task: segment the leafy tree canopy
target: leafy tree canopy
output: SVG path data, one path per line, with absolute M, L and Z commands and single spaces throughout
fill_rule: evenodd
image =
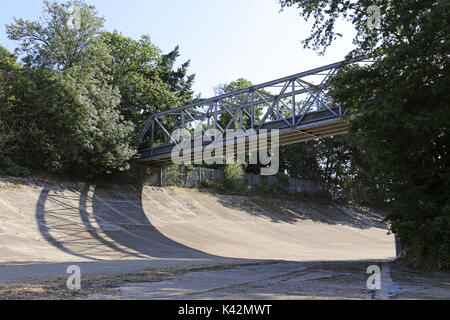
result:
M 0 71 L 5 72 L 16 70 L 20 67 L 18 63 L 17 62 L 17 57 L 6 49 L 6 48 L 0 45 Z
M 446 0 L 417 0 L 403 1 L 399 0 L 359 1 L 340 0 L 334 1 L 298 0 L 281 0 L 283 7 L 296 6 L 304 17 L 315 21 L 311 36 L 304 41 L 306 46 L 323 52 L 338 35 L 335 31 L 336 23 L 342 18 L 348 18 L 353 24 L 358 33 L 353 42 L 358 46 L 350 55 L 366 55 L 374 59 L 372 64 L 347 68 L 338 74 L 333 82 L 332 94 L 337 101 L 353 111 L 352 130 L 361 136 L 361 142 L 376 173 L 379 185 L 394 204 L 393 227 L 405 244 L 408 260 L 423 261 L 424 256 L 443 267 L 450 267 L 450 162 L 449 153 L 450 137 L 449 133 L 450 123 L 450 68 L 450 34 L 447 29 L 450 22 L 450 2 Z M 368 11 L 370 5 L 378 5 L 382 13 L 379 28 L 370 28 L 371 15 Z
M 131 144 L 132 124 L 124 120 L 118 109 L 120 98 L 119 91 L 110 84 L 112 65 L 112 57 L 107 46 L 100 38 L 103 19 L 97 17 L 95 9 L 81 2 L 76 1 L 59 4 L 44 1 L 44 19 L 33 22 L 16 19 L 15 23 L 7 26 L 7 33 L 12 40 L 20 41 L 19 53 L 26 68 L 13 73 L 13 84 L 8 93 L 9 107 L 5 116 L 10 125 L 18 129 L 14 139 L 14 157 L 18 163 L 37 170 L 52 171 L 90 176 L 127 168 L 126 163 L 135 152 Z M 81 16 L 79 29 L 68 26 L 70 7 L 74 4 L 79 5 Z
M 16 63 L 13 55 L 0 48 L 0 70 L 15 70 L 9 75 L 10 86 L 3 85 L 0 89 L 0 98 L 6 102 L 3 111 L 9 125 L 17 128 L 17 132 L 7 142 L 11 147 L 9 151 L 17 162 L 35 170 L 54 171 L 89 176 L 108 173 L 127 168 L 127 162 L 135 155 L 134 144 L 136 134 L 147 117 L 154 113 L 190 102 L 193 97 L 192 85 L 195 77 L 188 74 L 189 61 L 175 69 L 176 60 L 179 56 L 179 47 L 165 55 L 152 43 L 148 35 L 136 40 L 122 36 L 119 32 L 106 32 L 103 28 L 104 19 L 100 17 L 94 7 L 77 0 L 61 3 L 44 0 L 44 13 L 42 18 L 36 21 L 17 19 L 6 28 L 10 39 L 18 41 L 20 46 L 16 51 L 23 65 L 23 69 Z
M 192 101 L 193 97 L 192 86 L 195 75 L 187 75 L 188 62 L 184 63 L 179 69 L 174 70 L 174 65 L 179 54 L 178 47 L 167 55 L 163 55 L 160 50 L 151 41 L 150 36 L 144 36 L 138 41 L 124 36 L 117 32 L 103 32 L 102 39 L 108 47 L 113 58 L 112 77 L 112 84 L 118 88 L 122 99 L 119 107 L 125 119 L 132 121 L 138 130 L 151 114 L 186 104 Z
M 104 51 L 98 48 L 99 43 L 96 40 L 103 27 L 104 19 L 98 16 L 95 7 L 87 5 L 82 1 L 70 1 L 63 3 L 52 2 L 44 0 L 44 13 L 42 18 L 36 21 L 31 21 L 20 19 L 15 19 L 14 23 L 7 25 L 6 30 L 8 37 L 12 40 L 20 41 L 20 45 L 16 52 L 21 56 L 25 66 L 37 68 L 47 68 L 60 70 L 64 70 L 76 65 L 91 65 L 92 58 L 97 62 L 104 57 Z M 79 25 L 74 26 L 71 22 L 74 12 L 74 5 L 79 9 L 80 18 Z

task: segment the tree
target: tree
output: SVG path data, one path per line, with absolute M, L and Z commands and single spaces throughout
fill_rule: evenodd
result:
M 194 78 L 193 74 L 187 77 L 188 62 L 183 64 L 178 70 L 172 70 L 178 56 L 178 48 L 166 55 L 162 55 L 161 50 L 152 43 L 149 36 L 144 36 L 138 41 L 125 37 L 117 32 L 103 32 L 102 39 L 108 47 L 113 60 L 111 72 L 112 78 L 111 84 L 119 89 L 121 97 L 119 108 L 125 119 L 131 121 L 134 125 L 136 134 L 138 133 L 142 125 L 152 114 L 183 105 L 192 101 L 194 95 L 191 89 Z
M 371 175 L 373 169 L 366 159 L 365 152 L 354 135 L 344 135 L 342 136 L 328 137 L 317 140 L 313 140 L 302 143 L 285 146 L 280 149 L 281 165 L 280 170 L 287 172 L 289 176 L 296 178 L 315 181 L 324 187 L 329 193 L 335 197 L 342 198 L 358 202 L 369 202 L 371 203 L 383 201 L 383 197 Z
M 193 98 L 192 85 L 195 76 L 186 74 L 190 62 L 185 63 L 179 68 L 174 68 L 179 52 L 178 47 L 165 56 L 150 40 L 150 36 L 144 36 L 138 41 L 123 36 L 118 32 L 109 33 L 103 30 L 104 19 L 99 17 L 94 7 L 77 0 L 60 3 L 44 0 L 44 17 L 37 21 L 26 21 L 19 19 L 7 26 L 7 33 L 10 39 L 20 41 L 20 46 L 17 52 L 23 64 L 23 70 L 15 72 L 13 84 L 9 93 L 10 101 L 8 119 L 12 119 L 18 131 L 15 137 L 16 158 L 19 162 L 35 170 L 54 171 L 90 176 L 124 169 L 134 153 L 135 138 L 145 120 L 152 114 L 191 102 Z M 27 153 L 27 158 L 20 157 Z
M 286 146 L 281 146 L 280 151 L 280 171 L 286 172 L 290 177 L 307 180 L 312 180 L 316 182 L 323 182 L 322 173 L 318 159 L 317 145 L 319 141 L 313 140 L 302 143 L 294 144 Z
M 179 56 L 179 46 L 176 46 L 174 50 L 163 56 L 158 66 L 158 72 L 161 79 L 166 83 L 170 85 L 171 91 L 175 94 L 179 101 L 181 105 L 185 105 L 192 102 L 193 97 L 194 93 L 191 89 L 195 79 L 195 75 L 188 75 L 188 69 L 190 65 L 190 61 L 183 63 L 178 69 L 174 69 L 176 61 Z
M 0 44 L 0 69 L 2 73 L 2 74 L 16 70 L 21 67 L 18 65 L 17 61 L 17 57 L 2 46 Z
M 5 174 L 22 175 L 27 173 L 27 170 L 13 161 L 11 157 L 14 151 L 15 143 L 14 139 L 17 133 L 16 128 L 13 122 L 14 118 L 10 117 L 9 118 L 11 105 L 14 101 L 14 97 L 12 94 L 12 90 L 16 72 L 20 69 L 16 56 L 8 51 L 5 47 L 0 46 L 0 174 Z
M 56 73 L 50 70 L 36 69 L 26 69 L 16 74 L 11 94 L 13 98 L 4 118 L 15 128 L 16 133 L 10 143 L 11 149 L 8 150 L 12 155 L 17 163 L 36 171 L 59 172 L 82 176 L 89 176 L 106 173 L 119 169 L 126 168 L 126 162 L 134 153 L 131 147 L 131 125 L 123 121 L 119 113 L 115 108 L 120 98 L 117 91 L 100 82 L 89 74 L 84 74 L 76 69 L 70 69 L 63 73 Z
M 345 1 L 282 0 L 283 7 L 296 5 L 306 19 L 313 17 L 315 21 L 311 36 L 305 41 L 305 45 L 323 52 L 338 35 L 334 31 L 335 24 L 343 17 L 348 18 L 358 30 L 354 42 L 358 47 L 348 56 L 365 55 L 373 58 L 374 64 L 347 68 L 335 77 L 331 94 L 343 106 L 352 109 L 352 131 L 359 134 L 370 163 L 377 174 L 376 180 L 393 204 L 394 210 L 390 218 L 393 228 L 404 244 L 406 262 L 436 265 L 450 269 L 450 161 L 448 150 L 450 143 L 450 93 L 448 89 L 450 85 L 449 55 L 450 51 L 450 35 L 447 30 L 450 20 L 450 2 L 443 0 L 402 1 L 398 0 L 360 1 Z M 380 28 L 370 28 L 369 5 L 378 5 L 382 12 Z
M 62 3 L 51 2 L 47 0 L 44 0 L 44 14 L 43 18 L 37 21 L 28 21 L 21 19 L 15 19 L 13 24 L 7 25 L 6 30 L 9 39 L 20 41 L 20 46 L 17 51 L 22 58 L 23 63 L 29 68 L 45 68 L 50 69 L 65 70 L 75 65 L 79 65 L 88 66 L 92 63 L 98 65 L 99 61 L 104 57 L 105 52 L 98 47 L 98 42 L 94 45 L 103 27 L 104 19 L 98 16 L 95 7 L 87 5 L 82 1 L 75 0 Z M 69 22 L 74 13 L 79 14 L 80 24 L 75 26 Z M 79 9 L 74 12 L 73 8 Z
M 13 98 L 7 115 L 7 119 L 14 119 L 14 124 L 17 129 L 15 158 L 23 165 L 37 170 L 54 171 L 85 176 L 90 176 L 108 173 L 126 168 L 127 162 L 135 152 L 131 146 L 132 128 L 131 124 L 123 119 L 118 108 L 120 100 L 119 91 L 110 84 L 110 76 L 113 59 L 106 44 L 101 40 L 100 35 L 103 20 L 97 17 L 94 8 L 77 1 L 60 4 L 45 2 L 44 20 L 37 22 L 24 21 L 20 19 L 14 24 L 7 26 L 7 31 L 10 38 L 21 42 L 19 53 L 22 55 L 25 68 L 16 74 L 11 94 Z M 81 14 L 80 28 L 73 30 L 66 24 L 70 15 L 68 11 L 71 4 L 79 5 Z
M 59 80 L 61 89 L 69 101 L 66 106 L 62 106 L 59 110 L 66 110 L 70 125 L 66 129 L 66 134 L 55 141 L 61 143 L 58 147 L 60 163 L 71 170 L 79 173 L 100 174 L 109 173 L 115 170 L 122 170 L 128 167 L 126 162 L 136 153 L 133 149 L 132 126 L 130 122 L 124 121 L 117 107 L 120 101 L 120 95 L 117 89 L 104 82 L 99 81 L 88 74 L 84 74 L 75 68 L 64 74 Z M 68 125 L 65 120 L 63 125 Z

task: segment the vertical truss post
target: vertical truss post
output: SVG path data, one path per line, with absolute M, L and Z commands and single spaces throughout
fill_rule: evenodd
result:
M 181 128 L 185 129 L 185 114 L 183 110 L 181 113 Z
M 293 126 L 295 126 L 296 112 L 296 97 L 295 92 L 296 90 L 295 81 L 292 81 L 292 107 L 293 105 L 292 112 L 293 110 L 292 118 L 292 122 Z
M 214 117 L 215 129 L 218 129 L 218 104 L 217 100 L 214 104 Z
M 243 111 L 242 106 L 239 111 L 239 124 L 241 128 L 244 128 L 243 117 Z
M 255 125 L 255 113 L 254 96 L 254 90 L 252 90 L 251 93 L 251 129 L 254 129 Z
M 154 142 L 155 134 L 155 123 L 153 119 L 151 126 L 151 154 L 153 155 Z
M 208 129 L 210 129 L 211 121 L 211 109 L 212 109 L 211 105 L 206 106 L 208 107 L 207 111 L 206 112 L 207 128 Z

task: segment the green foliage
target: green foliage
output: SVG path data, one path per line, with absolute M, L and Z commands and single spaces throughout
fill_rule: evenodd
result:
M 134 146 L 135 138 L 142 124 L 151 114 L 192 101 L 193 93 L 191 87 L 195 76 L 187 76 L 189 61 L 174 69 L 179 53 L 179 47 L 164 56 L 147 35 L 137 41 L 123 36 L 117 32 L 110 33 L 103 30 L 104 19 L 99 17 L 94 7 L 77 0 L 61 3 L 44 0 L 44 17 L 35 22 L 17 19 L 6 28 L 10 39 L 20 41 L 17 51 L 24 67 L 16 63 L 16 57 L 0 46 L 0 136 L 1 158 L 36 171 L 54 172 L 82 177 L 91 177 L 125 170 L 129 167 L 128 163 L 135 153 Z M 71 5 L 78 5 L 81 19 L 80 25 L 74 28 L 69 22 L 72 17 Z
M 0 45 L 0 69 L 2 73 L 5 73 L 10 72 L 16 70 L 20 68 L 19 64 L 17 62 L 17 58 L 14 54 L 10 53 L 7 49 Z
M 394 230 L 401 238 L 406 251 L 407 262 L 418 267 L 437 267 L 450 270 L 450 241 L 450 215 L 446 215 L 430 219 L 418 221 L 401 219 L 395 222 Z
M 244 171 L 242 165 L 234 163 L 230 164 L 226 164 L 223 169 L 224 173 L 224 186 L 229 189 L 234 190 L 232 189 L 237 189 L 241 187 L 243 183 L 243 177 Z
M 280 168 L 282 171 L 286 170 L 291 177 L 301 179 L 319 181 L 323 180 L 320 165 L 318 159 L 320 157 L 318 151 L 318 141 L 308 141 L 308 142 L 286 146 L 282 146 L 280 149 Z
M 15 19 L 13 24 L 7 25 L 6 30 L 8 37 L 12 40 L 20 41 L 20 46 L 17 51 L 21 56 L 26 67 L 39 68 L 46 68 L 64 70 L 76 65 L 82 65 L 86 67 L 92 64 L 97 66 L 101 59 L 104 58 L 104 52 L 95 47 L 98 45 L 97 38 L 103 26 L 104 19 L 98 16 L 95 7 L 86 4 L 82 1 L 70 1 L 63 3 L 52 2 L 44 0 L 44 15 L 39 21 L 29 21 L 21 19 Z M 80 7 L 81 23 L 79 29 L 70 26 L 69 22 L 72 12 L 70 9 L 72 4 Z
M 131 130 L 131 125 L 123 121 L 116 107 L 120 98 L 117 92 L 107 84 L 94 78 L 92 74 L 87 74 L 76 68 L 72 68 L 61 73 L 49 70 L 35 69 L 24 70 L 16 74 L 14 89 L 12 93 L 14 98 L 6 112 L 6 118 L 10 127 L 17 128 L 17 132 L 10 141 L 11 149 L 9 150 L 17 161 L 26 167 L 41 170 L 90 176 L 126 168 L 126 161 L 135 153 L 130 146 Z
M 373 57 L 375 63 L 363 66 L 347 68 L 334 77 L 332 95 L 336 101 L 352 110 L 352 131 L 357 132 L 372 170 L 372 178 L 395 207 L 392 215 L 393 229 L 397 231 L 406 246 L 407 260 L 419 257 L 425 249 L 434 261 L 440 261 L 440 265 L 448 267 L 448 250 L 450 243 L 448 236 L 448 215 L 450 211 L 450 162 L 448 152 L 450 141 L 450 66 L 448 57 L 450 45 L 450 35 L 446 27 L 450 24 L 450 2 L 445 0 L 405 1 L 396 0 L 364 1 L 353 2 L 347 1 L 283 0 L 283 6 L 297 5 L 306 18 L 313 17 L 315 21 L 312 34 L 304 43 L 308 46 L 325 49 L 335 37 L 334 26 L 339 17 L 348 17 L 358 31 L 355 40 L 358 48 L 352 52 L 352 56 L 364 54 Z M 371 4 L 378 4 L 382 9 L 381 29 L 370 30 L 366 23 L 369 18 L 366 11 Z
M 216 190 L 218 185 L 218 183 L 217 182 L 210 179 L 202 179 L 200 183 L 200 188 L 206 189 L 209 190 Z
M 6 48 L 0 46 L 0 174 L 21 175 L 25 174 L 25 169 L 15 163 L 11 158 L 15 144 L 14 139 L 15 135 L 17 134 L 16 127 L 11 124 L 12 117 L 10 117 L 10 112 L 11 106 L 14 102 L 15 98 L 12 93 L 12 89 L 14 86 L 14 73 L 21 68 L 17 63 L 15 55 L 11 54 Z
M 117 107 L 120 101 L 119 92 L 107 83 L 94 78 L 93 74 L 83 74 L 79 68 L 72 68 L 69 72 L 63 73 L 59 79 L 61 89 L 69 103 L 61 107 L 59 111 L 66 110 L 66 118 L 61 119 L 66 128 L 63 136 L 55 136 L 52 140 L 59 144 L 56 148 L 59 152 L 59 162 L 64 166 L 69 167 L 76 172 L 94 174 L 110 173 L 115 170 L 122 170 L 128 168 L 127 162 L 135 153 L 132 147 L 132 123 L 124 121 Z
M 30 173 L 29 169 L 20 165 L 19 165 L 9 158 L 7 157 L 0 156 L 0 175 L 16 176 L 20 177 L 29 175 Z
M 186 166 L 182 165 L 169 165 L 171 166 L 164 167 L 162 181 L 162 186 L 183 187 L 187 186 L 186 185 L 186 177 L 189 170 Z
M 378 187 L 372 173 L 373 167 L 368 163 L 366 152 L 357 134 L 349 134 L 345 135 L 325 138 L 318 140 L 313 140 L 303 143 L 286 146 L 281 148 L 280 157 L 280 171 L 286 171 L 292 177 L 307 180 L 312 180 L 326 188 L 330 194 L 337 198 L 344 198 L 356 202 L 364 202 L 377 203 L 383 201 L 384 194 Z
M 121 97 L 119 108 L 125 119 L 131 121 L 135 126 L 137 134 L 143 123 L 154 113 L 186 104 L 192 101 L 193 93 L 191 89 L 194 76 L 187 76 L 188 62 L 184 64 L 176 71 L 172 70 L 178 56 L 178 47 L 167 55 L 162 55 L 160 51 L 151 41 L 149 36 L 144 36 L 138 41 L 123 36 L 117 32 L 109 33 L 104 31 L 102 38 L 110 50 L 113 60 L 111 73 L 112 77 L 112 84 L 119 89 Z
M 185 105 L 189 103 L 193 102 L 193 93 L 192 86 L 195 79 L 195 75 L 188 75 L 188 69 L 190 65 L 190 61 L 183 63 L 178 69 L 174 69 L 176 61 L 180 55 L 179 50 L 179 46 L 176 46 L 174 50 L 162 56 L 160 62 L 157 67 L 157 69 L 159 76 L 163 81 L 165 83 L 169 85 L 171 90 L 176 96 L 178 100 L 178 105 Z
M 106 45 L 99 37 L 103 20 L 97 17 L 94 8 L 78 2 L 81 9 L 81 30 L 68 28 L 68 7 L 72 2 L 61 4 L 45 2 L 45 18 L 37 22 L 18 20 L 14 24 L 7 26 L 7 32 L 10 38 L 21 42 L 19 53 L 22 55 L 25 68 L 9 74 L 12 83 L 4 95 L 7 100 L 1 111 L 7 126 L 14 129 L 15 133 L 9 140 L 8 155 L 13 161 L 31 169 L 85 176 L 91 176 L 126 169 L 128 160 L 136 153 L 131 146 L 132 124 L 124 121 L 117 108 L 120 101 L 119 92 L 109 83 L 112 58 Z

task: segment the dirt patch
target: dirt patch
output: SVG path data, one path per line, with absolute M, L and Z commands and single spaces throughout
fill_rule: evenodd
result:
M 0 286 L 0 300 L 105 300 L 114 299 L 117 294 L 117 288 L 128 283 L 144 283 L 159 282 L 173 279 L 190 272 L 214 271 L 232 269 L 243 266 L 258 266 L 272 264 L 277 262 L 264 262 L 262 263 L 234 264 L 225 264 L 209 266 L 201 266 L 195 267 L 189 266 L 179 267 L 181 266 L 150 269 L 137 272 L 103 275 L 98 275 L 82 276 L 81 290 L 69 290 L 66 285 L 67 277 L 56 277 L 43 281 L 38 284 L 30 283 L 18 285 L 6 286 Z

